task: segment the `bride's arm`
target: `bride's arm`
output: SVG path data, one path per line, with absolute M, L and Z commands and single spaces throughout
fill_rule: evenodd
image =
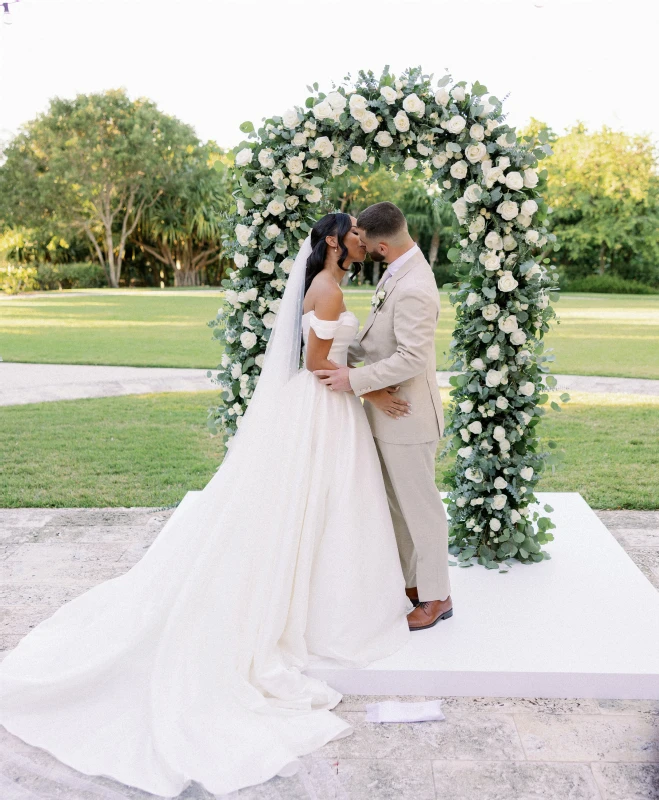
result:
M 306 357 L 306 368 L 310 371 L 325 369 L 335 370 L 337 366 L 334 362 L 328 359 L 329 352 L 333 341 L 334 326 L 330 324 L 322 325 L 323 322 L 330 323 L 338 321 L 343 307 L 343 294 L 337 285 L 335 292 L 324 292 L 318 297 L 313 310 L 319 324 L 314 327 L 313 315 L 308 338 Z

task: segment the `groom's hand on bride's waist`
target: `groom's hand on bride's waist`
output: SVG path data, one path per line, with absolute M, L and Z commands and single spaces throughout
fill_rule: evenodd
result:
M 336 369 L 323 369 L 314 371 L 314 375 L 319 379 L 321 383 L 326 385 L 331 391 L 352 392 L 352 389 L 349 378 L 349 367 L 339 365 L 332 361 L 330 362 L 335 365 Z

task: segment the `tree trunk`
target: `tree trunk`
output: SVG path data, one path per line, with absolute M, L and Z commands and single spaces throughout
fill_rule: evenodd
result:
M 599 262 L 599 269 L 598 271 L 600 275 L 604 275 L 606 267 L 605 259 L 606 251 L 606 245 L 603 241 L 600 247 Z
M 175 280 L 175 286 L 200 286 L 200 274 L 198 270 L 186 270 L 182 268 L 180 269 L 176 268 L 174 272 Z
M 431 268 L 434 268 L 437 260 L 440 241 L 439 231 L 435 229 L 432 234 L 429 253 L 429 264 Z

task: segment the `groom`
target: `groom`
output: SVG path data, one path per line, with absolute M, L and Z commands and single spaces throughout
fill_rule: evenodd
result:
M 378 285 L 371 313 L 349 352 L 349 364 L 365 361 L 365 366 L 353 368 L 342 366 L 335 370 L 319 370 L 314 373 L 333 391 L 353 391 L 358 397 L 385 387 L 400 386 L 397 397 L 411 402 L 411 415 L 393 419 L 371 403 L 365 405 L 381 464 L 408 596 L 416 606 L 408 616 L 410 630 L 426 629 L 453 615 L 448 570 L 448 534 L 445 510 L 435 483 L 435 453 L 444 428 L 442 407 L 436 379 L 435 330 L 439 315 L 439 295 L 432 270 L 419 248 L 410 237 L 404 215 L 392 202 L 381 202 L 366 208 L 356 220 L 361 239 L 373 261 L 387 263 L 388 267 Z

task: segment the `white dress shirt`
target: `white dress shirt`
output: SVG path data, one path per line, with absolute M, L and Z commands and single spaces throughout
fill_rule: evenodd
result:
M 409 250 L 405 252 L 391 263 L 388 266 L 377 287 L 379 289 L 384 288 L 389 279 L 395 275 L 397 271 L 401 269 L 408 260 L 419 250 L 419 246 L 415 243 Z

